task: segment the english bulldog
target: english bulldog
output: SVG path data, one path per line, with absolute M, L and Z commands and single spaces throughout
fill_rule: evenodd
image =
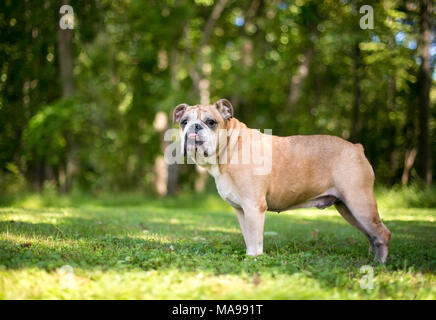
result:
M 179 125 L 179 135 L 182 154 L 204 168 L 214 177 L 218 193 L 235 210 L 246 246 L 246 254 L 254 257 L 263 253 L 263 233 L 266 210 L 278 212 L 291 209 L 312 207 L 323 208 L 334 205 L 343 218 L 363 233 L 368 239 L 370 252 L 375 254 L 374 261 L 384 263 L 387 257 L 391 233 L 380 219 L 373 190 L 375 176 L 372 168 L 364 153 L 363 145 L 351 143 L 338 137 L 326 135 L 299 135 L 284 137 L 264 134 L 257 130 L 248 128 L 245 124 L 235 118 L 232 104 L 227 99 L 222 99 L 211 105 L 196 105 L 180 104 L 173 110 L 173 121 Z

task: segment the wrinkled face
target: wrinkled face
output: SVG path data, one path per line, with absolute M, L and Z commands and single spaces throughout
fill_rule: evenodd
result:
M 173 120 L 179 124 L 179 131 L 181 146 L 183 154 L 194 159 L 203 158 L 207 158 L 215 155 L 218 145 L 218 130 L 225 128 L 226 121 L 232 117 L 233 113 L 233 109 L 229 101 L 222 99 L 212 105 L 205 106 L 201 105 L 189 106 L 186 104 L 182 104 L 176 107 L 173 113 Z

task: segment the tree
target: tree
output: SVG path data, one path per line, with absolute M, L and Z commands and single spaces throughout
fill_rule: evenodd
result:
M 179 103 L 209 103 L 224 97 L 231 99 L 235 107 L 235 115 L 252 128 L 272 128 L 275 135 L 310 134 L 328 134 L 361 142 L 381 184 L 411 183 L 420 176 L 428 183 L 432 176 L 431 143 L 434 134 L 431 109 L 434 85 L 431 75 L 436 60 L 429 53 L 432 29 L 431 2 L 422 0 L 419 9 L 413 1 L 376 0 L 322 1 L 241 0 L 83 1 L 43 2 L 0 1 L 0 185 L 4 190 L 13 176 L 25 178 L 29 186 L 39 189 L 48 183 L 66 191 L 72 185 L 92 191 L 135 189 L 150 192 L 158 180 L 169 195 L 185 189 L 205 189 L 207 173 L 197 173 L 194 166 L 164 166 L 160 175 L 153 174 L 156 163 L 162 160 L 162 132 L 173 125 L 169 120 L 165 128 L 155 129 L 154 119 L 170 112 Z M 70 2 L 74 8 L 75 30 L 59 30 L 60 6 Z M 365 4 L 374 8 L 374 29 L 359 28 L 360 9 Z
M 68 29 L 63 29 L 59 26 L 57 34 L 58 56 L 62 93 L 62 99 L 71 99 L 73 96 L 75 91 L 73 70 L 74 66 L 73 57 L 73 41 L 74 29 L 66 28 Z M 67 133 L 67 154 L 64 168 L 60 171 L 61 175 L 60 179 L 61 189 L 65 192 L 71 189 L 72 183 L 72 177 L 77 166 L 74 154 L 75 151 L 74 142 L 69 133 Z M 62 5 L 70 5 L 70 0 L 63 0 Z M 68 19 L 73 19 L 73 17 L 64 17 Z M 72 13 L 66 13 L 66 15 L 72 15 Z
M 418 160 L 419 162 L 418 171 L 421 178 L 427 185 L 431 185 L 432 180 L 431 142 L 430 137 L 430 129 L 429 125 L 430 121 L 430 95 L 431 75 L 430 56 L 429 52 L 430 46 L 430 36 L 432 21 L 432 0 L 420 0 L 420 20 L 419 43 L 419 54 L 421 61 L 418 74 L 418 80 L 419 94 L 418 98 L 419 104 L 419 127 L 418 150 Z

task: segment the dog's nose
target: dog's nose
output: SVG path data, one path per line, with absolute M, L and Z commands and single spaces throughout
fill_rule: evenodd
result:
M 194 126 L 194 132 L 197 133 L 198 133 L 202 128 L 200 124 L 196 123 Z

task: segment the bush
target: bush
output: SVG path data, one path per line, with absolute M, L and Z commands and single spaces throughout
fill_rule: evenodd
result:
M 432 208 L 436 207 L 436 187 L 425 187 L 419 186 L 415 184 L 406 187 L 402 186 L 395 186 L 391 188 L 381 187 L 376 187 L 376 196 L 378 205 L 382 207 L 391 208 Z

